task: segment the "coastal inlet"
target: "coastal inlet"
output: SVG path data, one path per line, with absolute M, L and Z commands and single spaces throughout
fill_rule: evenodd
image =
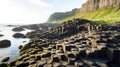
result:
M 19 48 L 17 48 L 21 45 L 23 45 L 29 42 L 29 39 L 27 38 L 16 38 L 12 36 L 16 33 L 20 33 L 25 35 L 27 32 L 31 32 L 33 30 L 25 29 L 22 31 L 13 31 L 12 29 L 16 27 L 17 26 L 0 25 L 0 34 L 3 36 L 0 37 L 0 41 L 5 40 L 10 40 L 11 44 L 10 46 L 4 48 L 0 48 L 0 62 L 1 64 L 1 60 L 6 57 L 10 57 L 10 58 L 8 62 L 12 61 L 13 59 L 18 57 L 19 55 Z

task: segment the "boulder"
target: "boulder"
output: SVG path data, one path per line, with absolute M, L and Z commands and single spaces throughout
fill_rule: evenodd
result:
M 26 36 L 24 34 L 20 33 L 16 33 L 12 36 L 15 38 L 26 38 Z
M 3 40 L 1 41 L 0 42 L 0 48 L 5 48 L 11 46 L 11 41 L 9 40 Z
M 11 30 L 16 32 L 19 31 L 23 31 L 25 29 L 18 27 L 14 28 Z
M 0 34 L 0 38 L 1 37 L 5 35 Z
M 7 62 L 10 58 L 11 57 L 6 57 L 2 59 L 1 62 Z

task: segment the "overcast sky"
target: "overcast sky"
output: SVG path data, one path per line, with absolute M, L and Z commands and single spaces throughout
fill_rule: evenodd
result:
M 0 24 L 31 24 L 42 23 L 46 21 L 50 15 L 51 14 L 55 12 L 62 12 L 69 11 L 75 8 L 80 8 L 83 3 L 87 1 L 88 0 L 0 0 Z

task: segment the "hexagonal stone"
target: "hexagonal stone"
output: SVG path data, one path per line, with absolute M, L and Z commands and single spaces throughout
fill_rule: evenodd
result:
M 82 61 L 78 60 L 76 61 L 75 62 L 75 67 L 83 67 L 84 63 Z
M 37 63 L 37 67 L 43 67 L 46 63 L 46 61 L 40 61 Z
M 68 62 L 70 65 L 74 65 L 76 58 L 68 58 Z
M 35 64 L 36 62 L 37 61 L 33 58 L 30 58 L 29 64 Z
M 59 62 L 61 60 L 56 56 L 58 55 L 54 55 L 53 57 L 52 55 L 52 61 L 55 62 Z

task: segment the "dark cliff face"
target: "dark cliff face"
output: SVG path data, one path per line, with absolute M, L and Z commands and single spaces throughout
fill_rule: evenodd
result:
M 51 15 L 48 22 L 61 20 L 62 19 L 70 16 L 75 14 L 87 12 L 93 11 L 98 9 L 102 9 L 113 8 L 118 8 L 116 9 L 120 8 L 120 0 L 88 0 L 87 2 L 83 4 L 81 8 L 72 10 L 72 11 L 67 12 L 63 13 L 62 12 L 58 13 L 55 13 Z

